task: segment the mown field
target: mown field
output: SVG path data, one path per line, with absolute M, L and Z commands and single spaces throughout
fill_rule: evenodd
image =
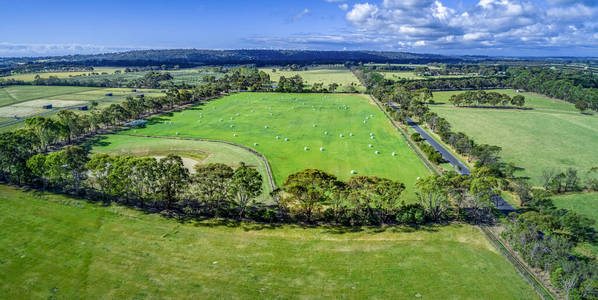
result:
M 522 93 L 526 98 L 526 106 L 530 110 L 469 108 L 455 107 L 448 102 L 449 96 L 459 92 L 436 92 L 433 99 L 440 104 L 430 106 L 432 110 L 448 120 L 456 132 L 462 131 L 474 138 L 477 143 L 486 143 L 502 147 L 502 156 L 506 162 L 511 162 L 526 169 L 518 175 L 529 176 L 535 185 L 540 185 L 543 170 L 549 169 L 564 170 L 569 167 L 576 167 L 582 174 L 593 166 L 598 166 L 598 157 L 592 149 L 598 149 L 598 116 L 581 114 L 577 112 L 573 104 L 531 93 Z M 508 90 L 497 90 L 515 96 L 516 91 Z
M 558 208 L 562 208 L 570 210 L 585 216 L 592 219 L 596 221 L 594 228 L 598 229 L 598 193 L 583 193 L 579 194 L 573 194 L 561 195 L 552 197 L 554 203 Z
M 265 201 L 269 199 L 269 194 L 272 190 L 268 180 L 266 168 L 263 162 L 254 154 L 244 149 L 227 144 L 205 141 L 200 141 L 180 140 L 164 138 L 155 138 L 120 135 L 106 135 L 96 139 L 89 144 L 92 153 L 104 153 L 124 155 L 162 157 L 172 153 L 181 156 L 185 161 L 186 165 L 192 172 L 192 167 L 196 164 L 223 163 L 235 168 L 243 162 L 259 171 L 263 178 L 263 191 L 262 195 L 258 200 Z
M 409 201 L 414 200 L 413 186 L 417 177 L 431 174 L 377 107 L 365 95 L 345 94 L 290 94 L 268 93 L 238 93 L 189 110 L 152 118 L 145 128 L 125 131 L 129 134 L 213 139 L 229 141 L 252 148 L 265 155 L 271 165 L 276 182 L 280 185 L 288 175 L 306 168 L 320 168 L 345 180 L 350 177 L 352 169 L 359 175 L 374 175 L 399 180 L 405 183 L 408 189 L 404 199 Z
M 304 83 L 310 86 L 315 83 L 323 83 L 326 88 L 329 84 L 334 83 L 341 85 L 336 91 L 345 91 L 347 86 L 353 85 L 356 90 L 363 90 L 364 88 L 350 70 L 346 69 L 316 69 L 304 71 L 293 71 L 276 69 L 276 72 L 272 72 L 272 68 L 260 68 L 260 70 L 269 74 L 272 81 L 277 82 L 281 76 L 290 77 L 297 75 L 299 75 L 304 79 Z
M 0 186 L 0 281 L 0 298 L 9 299 L 41 298 L 62 299 L 86 298 L 126 299 L 165 298 L 176 299 L 197 298 L 201 299 L 260 298 L 383 298 L 404 299 L 408 298 L 437 299 L 538 299 L 531 287 L 517 274 L 515 270 L 489 243 L 477 228 L 467 225 L 453 225 L 442 227 L 423 227 L 418 230 L 396 227 L 382 231 L 365 228 L 361 231 L 326 228 L 304 228 L 293 226 L 271 227 L 267 225 L 247 224 L 183 223 L 117 206 L 101 206 L 57 195 L 34 192 L 23 192 L 7 186 Z

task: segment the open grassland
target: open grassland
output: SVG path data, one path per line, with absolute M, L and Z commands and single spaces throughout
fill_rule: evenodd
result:
M 412 71 L 375 71 L 383 75 L 385 79 L 395 80 L 404 79 L 424 79 L 424 77 L 422 76 L 417 75 Z
M 288 175 L 306 168 L 320 168 L 346 180 L 351 176 L 350 171 L 355 170 L 358 175 L 374 175 L 399 180 L 405 183 L 408 189 L 405 199 L 414 200 L 413 186 L 417 177 L 431 174 L 384 115 L 366 96 L 351 94 L 290 94 L 268 93 L 238 93 L 185 111 L 153 118 L 147 123 L 146 127 L 125 132 L 131 134 L 158 136 L 172 136 L 226 140 L 252 148 L 266 156 L 271 165 L 277 184 L 282 184 Z
M 455 107 L 448 102 L 448 98 L 457 92 L 435 92 L 434 97 L 435 101 L 444 103 L 430 106 L 432 110 L 448 120 L 452 125 L 455 132 L 463 132 L 474 138 L 477 143 L 485 143 L 502 147 L 502 156 L 506 162 L 511 162 L 525 170 L 518 175 L 530 176 L 534 185 L 540 185 L 543 170 L 550 169 L 564 170 L 569 167 L 574 167 L 585 173 L 591 166 L 598 166 L 598 157 L 593 149 L 598 149 L 598 117 L 593 115 L 584 115 L 577 112 L 572 104 L 531 93 L 522 93 L 526 98 L 526 107 L 531 108 L 527 110 L 510 109 L 472 108 Z M 515 91 L 497 90 L 514 96 Z
M 0 227 L 0 297 L 5 299 L 58 298 L 154 299 L 159 298 L 182 299 L 190 298 L 211 299 L 327 298 L 446 299 L 538 299 L 531 287 L 517 274 L 515 270 L 489 243 L 477 228 L 467 225 L 454 225 L 442 227 L 423 227 L 418 230 L 398 227 L 381 230 L 366 229 L 348 232 L 331 228 L 303 228 L 289 225 L 275 228 L 266 225 L 246 224 L 182 223 L 118 206 L 101 206 L 57 195 L 21 191 L 0 185 Z
M 2 78 L 9 79 L 20 80 L 28 82 L 33 81 L 38 74 L 42 78 L 49 78 L 50 76 L 54 76 L 60 78 L 65 78 L 84 75 L 88 75 L 92 73 L 104 73 L 113 74 L 117 70 L 124 70 L 123 68 L 109 67 L 94 67 L 94 71 L 83 71 L 61 72 L 41 72 L 22 74 L 18 74 Z
M 268 182 L 266 167 L 263 162 L 254 154 L 244 149 L 227 144 L 207 141 L 175 140 L 177 139 L 159 138 L 139 137 L 120 135 L 106 135 L 96 139 L 90 144 L 92 153 L 104 153 L 124 155 L 160 157 L 165 156 L 171 153 L 193 161 L 193 164 L 187 164 L 186 167 L 191 167 L 196 163 L 204 164 L 213 163 L 223 163 L 235 168 L 243 162 L 259 171 L 263 179 L 263 193 L 259 200 L 265 200 L 269 199 L 269 194 L 272 190 Z
M 272 68 L 261 68 L 260 70 L 269 74 L 271 81 L 277 82 L 281 76 L 290 77 L 297 75 L 300 75 L 303 79 L 305 84 L 310 85 L 317 83 L 323 83 L 325 87 L 332 83 L 336 83 L 342 86 L 336 90 L 338 91 L 345 91 L 346 87 L 352 85 L 358 90 L 363 90 L 363 87 L 350 70 L 346 69 L 318 69 L 303 71 L 292 71 L 276 69 L 276 72 L 272 72 Z

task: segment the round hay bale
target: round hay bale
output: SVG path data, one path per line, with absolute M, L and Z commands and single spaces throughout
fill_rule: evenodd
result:
M 304 146 L 304 151 L 308 151 L 309 148 L 306 146 L 305 148 Z
M 379 154 L 381 153 L 377 150 L 376 149 L 375 154 Z
M 264 129 L 265 127 L 265 129 L 269 128 L 268 125 L 265 125 Z
M 324 147 L 320 147 L 320 149 L 319 147 L 320 151 L 324 151 Z
M 374 139 L 374 136 L 370 136 L 371 139 Z
M 315 124 L 313 124 L 314 129 L 316 127 L 318 126 Z
M 276 139 L 279 139 L 281 137 L 277 136 L 276 135 Z
M 288 141 L 289 141 L 289 138 L 286 138 L 283 140 Z
M 174 133 L 177 135 L 179 135 L 179 132 Z
M 394 152 L 392 152 L 392 156 L 396 156 L 396 153 Z
M 356 174 L 356 171 L 355 170 L 351 170 L 350 173 L 352 174 Z
M 374 146 L 371 144 L 369 144 L 368 147 L 371 148 Z
M 339 137 L 343 137 L 343 136 L 342 132 L 340 135 L 339 133 Z
M 374 134 L 370 132 L 369 135 L 371 136 L 375 135 Z
M 351 136 L 353 136 L 353 133 L 348 134 Z
M 256 146 L 259 144 L 257 143 L 252 144 L 255 146 Z
M 235 126 L 232 124 L 231 123 L 230 128 L 233 128 Z
M 328 132 L 326 131 L 323 133 L 326 135 L 328 135 Z

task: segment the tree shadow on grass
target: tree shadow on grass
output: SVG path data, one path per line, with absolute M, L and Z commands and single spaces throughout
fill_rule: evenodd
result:
M 110 142 L 106 141 L 108 137 L 104 135 L 99 135 L 89 138 L 79 145 L 81 146 L 88 151 L 89 151 L 94 147 L 98 147 L 107 146 L 111 144 Z

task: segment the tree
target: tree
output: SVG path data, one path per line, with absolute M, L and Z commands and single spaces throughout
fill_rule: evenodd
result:
M 199 198 L 206 206 L 209 214 L 214 215 L 218 215 L 219 211 L 224 203 L 230 199 L 231 182 L 234 172 L 233 168 L 221 163 L 210 163 L 212 164 L 201 165 L 197 165 L 194 167 L 196 172 L 192 177 L 192 183 L 193 195 Z
M 416 192 L 419 202 L 426 210 L 431 219 L 438 222 L 443 216 L 449 207 L 448 191 L 446 190 L 447 185 L 444 177 L 438 176 L 428 176 L 430 177 L 420 178 L 416 183 L 417 192 Z
M 177 196 L 182 190 L 188 186 L 189 172 L 187 168 L 184 165 L 181 157 L 171 154 L 166 157 L 159 160 L 158 167 L 160 176 L 157 181 L 159 199 L 164 202 L 167 209 L 171 209 L 175 201 Z
M 511 99 L 511 103 L 512 105 L 521 107 L 525 105 L 525 97 L 521 95 L 516 95 Z
M 25 120 L 25 123 L 28 128 L 32 129 L 38 138 L 40 144 L 40 148 L 43 152 L 47 152 L 47 148 L 56 138 L 60 132 L 60 128 L 59 124 L 55 121 L 49 118 L 39 116 L 37 117 L 29 118 Z
M 306 169 L 289 175 L 283 184 L 284 189 L 290 196 L 292 201 L 296 203 L 301 213 L 304 215 L 307 222 L 312 222 L 313 212 L 320 207 L 323 202 L 327 200 L 329 190 L 334 186 L 339 184 L 336 177 L 323 171 L 316 169 Z
M 63 130 L 63 134 L 67 139 L 67 143 L 71 145 L 71 140 L 73 136 L 79 134 L 81 130 L 79 116 L 70 110 L 62 110 L 57 113 L 58 120 Z
M 589 107 L 588 103 L 586 101 L 580 100 L 578 101 L 576 101 L 575 104 L 576 109 L 577 109 L 581 112 L 582 112 L 586 111 Z
M 262 190 L 262 185 L 263 179 L 260 173 L 256 170 L 246 166 L 243 162 L 234 172 L 232 179 L 232 184 L 236 198 L 236 204 L 239 208 L 239 220 L 243 217 L 246 209 L 253 199 L 261 194 Z

